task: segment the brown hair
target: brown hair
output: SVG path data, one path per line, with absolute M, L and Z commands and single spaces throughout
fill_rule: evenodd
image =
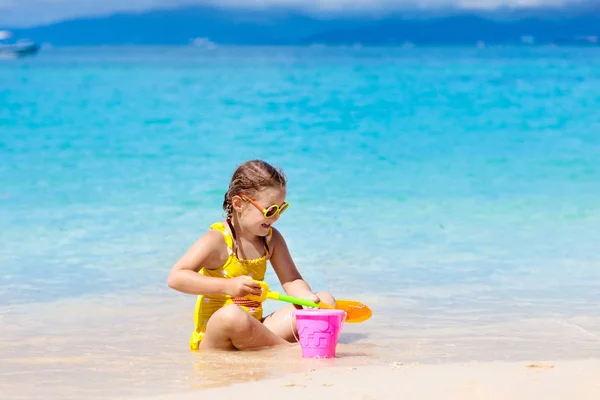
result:
M 223 207 L 229 220 L 232 216 L 233 212 L 232 200 L 233 196 L 244 194 L 251 197 L 263 188 L 274 187 L 285 187 L 287 183 L 287 177 L 280 168 L 275 167 L 264 161 L 260 160 L 252 160 L 243 163 L 237 167 L 233 174 L 227 191 L 224 196 Z

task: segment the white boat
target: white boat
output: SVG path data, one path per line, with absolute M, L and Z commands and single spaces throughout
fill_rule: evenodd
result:
M 12 36 L 11 32 L 7 31 L 0 31 L 0 52 L 0 56 L 5 56 L 22 57 L 35 54 L 40 50 L 40 45 L 29 40 L 19 40 L 13 43 L 1 43 L 1 41 L 8 39 Z

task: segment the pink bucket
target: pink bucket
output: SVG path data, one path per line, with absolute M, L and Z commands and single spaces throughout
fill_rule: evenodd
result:
M 339 334 L 346 316 L 346 312 L 342 310 L 328 309 L 304 309 L 293 311 L 296 318 L 296 324 L 303 358 L 331 358 L 335 357 Z

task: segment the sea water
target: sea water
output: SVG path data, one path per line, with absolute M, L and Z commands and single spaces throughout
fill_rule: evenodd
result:
M 22 372 L 21 386 L 13 382 L 14 395 L 32 396 L 31 375 L 46 371 L 49 382 L 56 378 L 51 371 L 93 371 L 91 360 L 105 360 L 95 369 L 120 376 L 137 359 L 150 382 L 171 368 L 170 359 L 185 371 L 199 359 L 187 352 L 194 298 L 166 288 L 168 270 L 211 223 L 223 219 L 221 204 L 233 169 L 243 161 L 260 157 L 283 168 L 289 178 L 288 199 L 292 206 L 276 224 L 286 239 L 299 271 L 315 290 L 328 290 L 340 298 L 365 301 L 375 313 L 369 322 L 348 326 L 341 338 L 341 353 L 363 360 L 515 359 L 546 354 L 563 358 L 599 354 L 600 280 L 600 112 L 600 49 L 581 48 L 214 48 L 48 48 L 34 58 L 0 61 L 0 328 L 0 349 L 7 362 L 0 369 L 0 381 Z M 77 391 L 77 377 L 71 376 L 61 387 Z M 271 269 L 265 278 L 276 291 L 281 289 Z M 283 304 L 270 301 L 265 307 L 272 311 Z

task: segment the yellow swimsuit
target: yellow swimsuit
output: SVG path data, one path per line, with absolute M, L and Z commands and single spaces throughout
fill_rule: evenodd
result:
M 265 241 L 265 256 L 257 259 L 251 260 L 238 259 L 233 250 L 233 238 L 223 222 L 218 222 L 211 225 L 210 228 L 220 231 L 223 235 L 228 248 L 229 257 L 223 266 L 217 269 L 209 269 L 203 268 L 198 272 L 204 276 L 223 278 L 231 278 L 239 276 L 246 275 L 260 281 L 264 280 L 269 255 L 268 246 L 272 236 L 272 231 L 271 227 Z M 194 316 L 194 322 L 195 328 L 190 339 L 190 348 L 197 351 L 201 341 L 205 333 L 207 322 L 214 312 L 226 305 L 232 304 L 236 304 L 248 312 L 255 318 L 260 321 L 263 315 L 262 303 L 240 298 L 232 298 L 226 295 L 199 295 L 197 299 Z

